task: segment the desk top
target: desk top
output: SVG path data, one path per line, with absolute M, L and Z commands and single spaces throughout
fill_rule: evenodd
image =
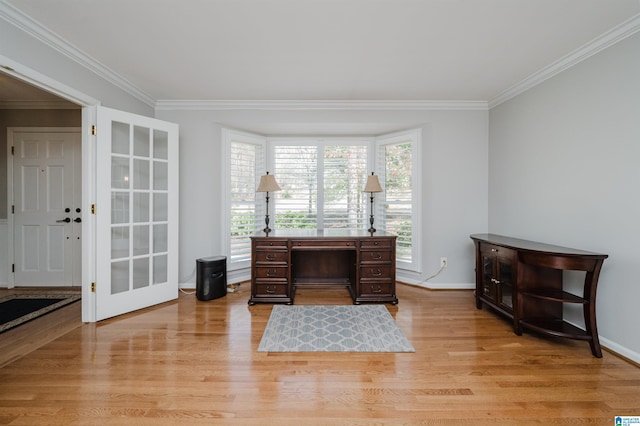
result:
M 336 228 L 326 228 L 324 229 L 287 229 L 275 230 L 267 234 L 268 233 L 261 232 L 251 237 L 252 238 L 262 238 L 266 237 L 281 238 L 311 238 L 315 239 L 322 238 L 347 238 L 378 237 L 393 238 L 397 237 L 396 235 L 385 231 L 378 230 L 372 234 L 366 230 L 355 230 Z

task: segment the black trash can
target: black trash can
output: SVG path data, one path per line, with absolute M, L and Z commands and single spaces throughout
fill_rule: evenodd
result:
M 205 301 L 222 297 L 226 295 L 227 291 L 226 260 L 226 256 L 214 256 L 212 257 L 196 259 L 197 268 L 196 269 L 196 296 L 198 300 Z

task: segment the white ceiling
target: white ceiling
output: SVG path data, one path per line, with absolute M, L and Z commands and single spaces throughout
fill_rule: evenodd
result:
M 563 58 L 640 13 L 640 0 L 54 0 L 5 0 L 12 5 L 121 78 L 152 100 L 229 100 L 412 101 L 489 101 L 545 67 Z

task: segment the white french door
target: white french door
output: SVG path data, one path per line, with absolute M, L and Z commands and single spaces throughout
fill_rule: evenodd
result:
M 102 107 L 97 107 L 96 222 L 96 320 L 104 319 L 178 298 L 178 128 L 176 124 Z
M 12 206 L 13 216 L 13 285 L 22 287 L 37 286 L 80 286 L 81 214 L 80 172 L 81 164 L 81 136 L 79 128 L 10 128 L 9 133 L 9 143 L 12 148 L 11 158 L 13 198 Z

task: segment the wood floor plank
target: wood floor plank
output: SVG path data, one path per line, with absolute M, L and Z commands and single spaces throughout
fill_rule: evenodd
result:
M 417 351 L 413 353 L 262 353 L 256 351 L 271 311 L 271 305 L 248 306 L 248 285 L 244 282 L 238 292 L 208 302 L 197 301 L 194 295 L 181 294 L 178 300 L 94 324 L 79 324 L 79 315 L 70 330 L 0 368 L 0 425 L 181 425 L 220 424 L 245 425 L 411 424 L 534 425 L 611 425 L 615 415 L 640 415 L 640 367 L 606 352 L 601 360 L 592 356 L 586 342 L 552 339 L 526 333 L 516 337 L 509 322 L 484 309 L 477 311 L 471 291 L 434 291 L 398 284 L 399 305 L 387 307 Z M 296 304 L 351 304 L 347 291 L 305 288 L 296 295 Z M 29 341 L 34 339 L 26 335 L 18 338 Z

